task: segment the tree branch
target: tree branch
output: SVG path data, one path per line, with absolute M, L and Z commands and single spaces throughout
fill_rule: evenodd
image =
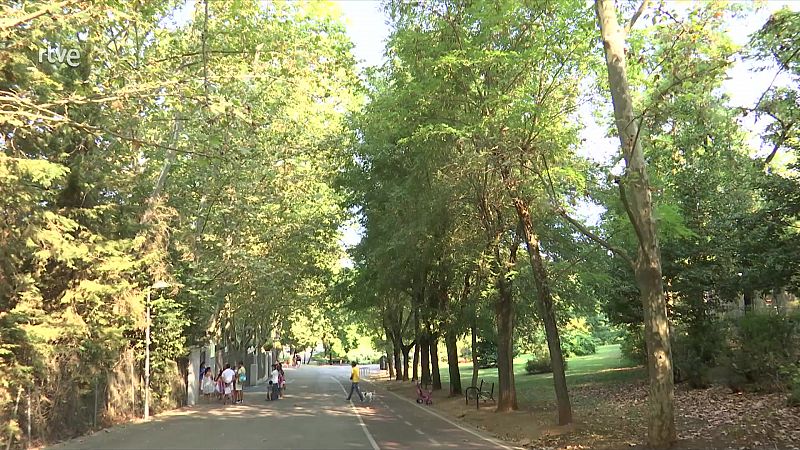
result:
M 631 265 L 632 268 L 635 265 L 633 260 L 622 248 L 617 247 L 590 230 L 583 224 L 577 220 L 569 216 L 563 208 L 557 208 L 556 212 L 582 234 L 593 241 L 620 257 Z
M 0 30 L 3 30 L 15 27 L 24 23 L 35 19 L 39 17 L 53 12 L 71 4 L 76 3 L 76 0 L 67 0 L 44 7 L 40 10 L 18 17 L 7 18 L 0 20 Z
M 633 27 L 635 23 L 647 7 L 649 4 L 650 0 L 643 0 L 629 22 L 625 27 L 625 33 L 628 34 Z
M 620 198 L 621 201 L 631 224 L 637 236 L 637 240 L 642 250 L 644 250 L 644 241 L 645 243 L 644 235 L 640 229 L 640 225 L 633 212 L 630 206 L 621 177 L 616 180 L 618 185 Z M 627 167 L 626 170 L 627 173 Z

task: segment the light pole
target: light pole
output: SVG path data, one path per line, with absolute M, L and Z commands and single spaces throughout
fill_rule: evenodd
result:
M 170 287 L 171 285 L 163 281 L 156 281 L 152 286 L 147 287 L 146 320 L 146 337 L 145 360 L 145 387 L 144 410 L 144 420 L 148 421 L 150 416 L 149 411 L 150 385 L 150 347 L 151 341 L 150 337 L 151 327 L 151 291 L 154 289 L 161 289 Z

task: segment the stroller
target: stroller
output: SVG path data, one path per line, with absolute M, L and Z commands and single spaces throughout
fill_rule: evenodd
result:
M 423 389 L 421 384 L 417 382 L 417 396 L 416 403 L 421 404 L 432 405 L 432 391 L 430 391 Z

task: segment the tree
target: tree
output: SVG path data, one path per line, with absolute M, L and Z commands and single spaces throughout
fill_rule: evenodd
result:
M 631 28 L 647 5 L 647 0 L 641 5 L 629 23 L 623 28 L 619 25 L 613 0 L 597 0 L 595 4 L 600 32 L 606 58 L 606 64 L 616 126 L 621 145 L 620 150 L 626 166 L 625 171 L 619 181 L 619 192 L 638 242 L 637 257 L 631 260 L 643 307 L 648 360 L 648 372 L 650 380 L 648 442 L 655 447 L 668 447 L 677 439 L 674 415 L 674 387 L 668 318 L 663 288 L 661 260 L 646 162 L 639 137 L 641 132 L 639 120 L 634 113 L 633 102 L 627 77 L 625 45 L 627 31 Z

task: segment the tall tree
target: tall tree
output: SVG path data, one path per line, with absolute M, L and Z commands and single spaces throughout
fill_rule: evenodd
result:
M 638 245 L 636 258 L 631 261 L 643 308 L 648 362 L 648 373 L 650 382 L 648 440 L 650 445 L 657 448 L 668 447 L 677 439 L 674 414 L 674 387 L 669 322 L 664 294 L 660 251 L 653 209 L 650 183 L 640 137 L 640 119 L 635 115 L 626 66 L 626 38 L 627 34 L 649 2 L 645 0 L 628 23 L 621 28 L 613 0 L 596 0 L 595 4 L 601 39 L 605 53 L 607 72 L 621 154 L 625 162 L 625 170 L 619 181 L 619 194 L 636 234 Z

